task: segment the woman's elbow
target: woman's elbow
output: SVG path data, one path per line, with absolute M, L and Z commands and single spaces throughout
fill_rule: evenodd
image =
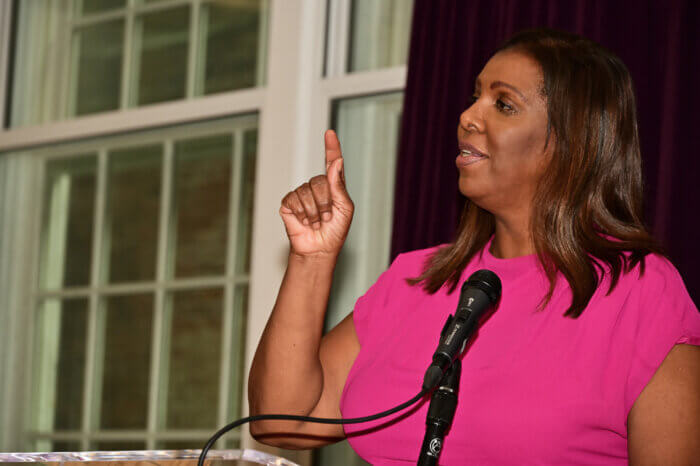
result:
M 259 442 L 272 447 L 294 450 L 299 450 L 316 448 L 342 440 L 342 436 L 340 437 L 329 432 L 315 432 L 309 428 L 308 423 L 291 421 L 257 421 L 250 424 L 250 432 L 252 437 Z

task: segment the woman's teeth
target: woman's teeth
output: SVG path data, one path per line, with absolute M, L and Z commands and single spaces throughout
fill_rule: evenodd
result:
M 480 154 L 472 153 L 471 151 L 465 150 L 461 150 L 460 154 L 461 154 L 462 157 L 467 157 L 472 156 L 481 157 L 481 155 Z

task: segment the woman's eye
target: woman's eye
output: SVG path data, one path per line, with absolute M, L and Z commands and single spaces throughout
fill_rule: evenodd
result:
M 510 105 L 505 103 L 505 102 L 500 99 L 498 99 L 495 104 L 499 111 L 506 113 L 512 113 L 514 112 L 514 108 Z

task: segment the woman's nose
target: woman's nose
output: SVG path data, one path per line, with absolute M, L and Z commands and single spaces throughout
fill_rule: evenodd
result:
M 483 123 L 478 113 L 477 103 L 472 104 L 472 105 L 462 112 L 459 119 L 460 125 L 464 131 L 471 132 L 480 132 L 483 128 Z

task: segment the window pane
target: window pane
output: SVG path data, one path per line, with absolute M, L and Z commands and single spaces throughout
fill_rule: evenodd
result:
M 105 300 L 103 337 L 99 340 L 104 342 L 104 358 L 102 374 L 101 413 L 99 426 L 104 429 L 142 429 L 146 427 L 151 346 L 151 333 L 153 309 L 153 295 L 111 296 Z
M 170 333 L 169 370 L 166 427 L 177 429 L 215 428 L 219 390 L 219 371 L 220 367 L 223 293 L 221 289 L 202 290 L 175 292 L 172 296 L 172 313 Z
M 73 74 L 72 84 L 75 90 L 74 114 L 81 115 L 117 109 L 119 107 L 124 33 L 124 21 L 119 19 L 114 21 L 102 22 L 75 30 L 74 53 L 77 57 L 77 69 Z
M 251 130 L 244 133 L 243 150 L 243 158 L 241 166 L 241 184 L 240 203 L 238 207 L 238 215 L 237 219 L 238 230 L 237 234 L 236 273 L 247 273 L 250 268 L 251 240 L 253 205 L 254 185 L 255 185 L 257 142 L 257 130 Z
M 39 374 L 40 379 L 37 385 L 39 392 L 39 399 L 35 406 L 38 411 L 35 415 L 38 421 L 37 429 L 45 431 L 58 430 L 81 430 L 81 425 L 84 373 L 86 354 L 88 304 L 86 299 L 70 299 L 66 300 L 47 300 L 42 306 L 38 328 Z M 52 423 L 48 417 L 53 417 Z
M 231 0 L 226 2 L 220 2 L 202 6 L 202 13 L 206 21 L 206 48 L 204 94 L 209 94 L 218 92 L 256 86 L 257 60 L 263 58 L 258 56 L 261 8 L 261 0 Z
M 102 12 L 119 8 L 124 8 L 126 5 L 126 0 L 78 0 L 81 5 L 81 10 L 83 14 L 99 13 Z
M 110 153 L 105 234 L 105 249 L 109 251 L 108 281 L 113 283 L 117 282 L 151 280 L 155 278 L 156 257 L 161 181 L 162 145 L 154 145 L 117 150 Z
M 141 47 L 139 53 L 139 65 L 138 90 L 136 102 L 140 105 L 184 98 L 187 72 L 190 6 L 185 6 L 144 15 L 136 20 L 141 23 L 142 32 Z
M 42 237 L 41 286 L 45 288 L 56 288 L 74 286 L 85 286 L 89 284 L 92 249 L 92 240 L 96 179 L 96 159 L 94 155 L 85 155 L 72 158 L 49 161 L 46 166 L 46 182 L 44 190 Z
M 402 105 L 402 92 L 336 100 L 333 105 L 333 126 L 337 131 L 345 153 L 350 154 L 345 160 L 348 190 L 356 206 L 353 225 L 339 258 L 335 274 L 334 285 L 330 298 L 328 319 L 330 327 L 337 324 L 352 308 L 359 295 L 371 285 L 388 264 L 392 221 L 395 165 Z
M 180 277 L 223 274 L 225 270 L 226 246 L 228 231 L 232 139 L 231 135 L 224 135 L 177 142 L 175 146 L 175 168 L 173 202 L 173 214 L 176 218 L 176 255 L 175 276 Z
M 243 382 L 245 375 L 243 369 L 243 357 L 245 349 L 245 341 L 244 337 L 247 319 L 248 303 L 248 284 L 244 285 L 239 285 L 235 287 L 234 296 L 233 321 L 233 339 L 231 347 L 231 389 L 229 392 L 229 418 L 238 418 L 241 414 L 241 403 Z
M 383 1 L 369 0 L 353 0 L 352 6 L 349 48 L 349 72 L 367 70 L 401 65 L 406 63 L 410 34 L 413 0 L 387 0 Z

